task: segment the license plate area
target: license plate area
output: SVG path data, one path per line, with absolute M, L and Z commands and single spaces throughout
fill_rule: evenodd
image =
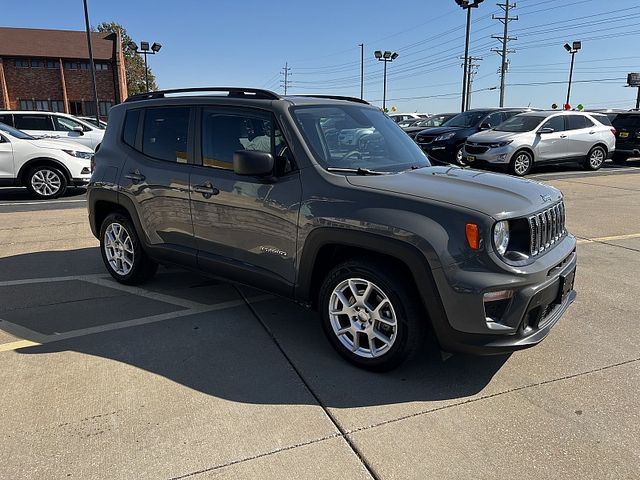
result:
M 569 292 L 573 290 L 575 279 L 575 268 L 572 271 L 564 275 L 561 275 L 559 279 L 559 287 L 558 294 L 554 303 L 557 304 L 561 304 L 564 300 Z
M 466 159 L 468 162 L 472 162 L 476 160 L 476 156 L 471 155 L 467 155 L 466 158 Z

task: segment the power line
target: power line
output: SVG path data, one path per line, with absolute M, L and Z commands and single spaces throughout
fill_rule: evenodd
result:
M 282 71 L 280 72 L 283 76 L 283 80 L 280 86 L 284 88 L 284 95 L 287 95 L 287 91 L 289 86 L 289 78 L 291 69 L 292 68 L 288 67 L 288 62 L 286 62 L 284 67 Z
M 500 99 L 499 106 L 504 107 L 505 89 L 505 82 L 508 64 L 508 59 L 507 57 L 509 53 L 515 53 L 515 50 L 509 49 L 508 46 L 508 42 L 515 40 L 517 40 L 517 37 L 510 37 L 508 33 L 509 24 L 511 21 L 518 20 L 518 16 L 512 17 L 509 16 L 510 8 L 515 8 L 517 4 L 511 4 L 510 0 L 506 0 L 504 4 L 497 4 L 504 12 L 504 17 L 498 17 L 494 15 L 492 18 L 503 23 L 504 28 L 502 37 L 493 35 L 492 38 L 497 39 L 501 42 L 501 49 L 491 49 L 492 52 L 496 52 L 501 56 L 500 83 Z

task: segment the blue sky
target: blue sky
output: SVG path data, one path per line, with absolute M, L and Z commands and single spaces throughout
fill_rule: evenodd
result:
M 279 72 L 287 61 L 291 70 L 291 93 L 325 93 L 360 96 L 360 43 L 365 43 L 365 98 L 381 105 L 383 64 L 373 58 L 373 50 L 396 50 L 400 57 L 388 67 L 387 107 L 395 106 L 401 111 L 445 112 L 459 110 L 462 73 L 460 56 L 464 51 L 464 13 L 453 0 L 355 1 L 273 1 L 245 0 L 133 2 L 129 0 L 89 0 L 92 26 L 106 20 L 122 23 L 134 39 L 163 43 L 162 52 L 149 60 L 161 88 L 221 85 L 255 86 L 281 91 Z M 577 55 L 571 104 L 583 103 L 587 107 L 633 108 L 637 89 L 624 88 L 627 73 L 640 70 L 640 0 L 519 0 L 512 13 L 520 18 L 510 24 L 510 34 L 519 38 L 509 45 L 517 51 L 512 54 L 506 94 L 506 106 L 533 106 L 547 108 L 554 102 L 561 105 L 565 100 L 570 56 L 563 48 L 563 43 L 581 39 L 584 47 Z M 500 45 L 490 36 L 502 33 L 502 25 L 490 15 L 501 13 L 496 0 L 485 0 L 473 14 L 471 54 L 482 58 L 474 84 L 473 107 L 498 105 L 499 91 L 490 89 L 499 85 L 499 56 L 489 50 Z M 2 25 L 15 27 L 81 29 L 84 25 L 82 1 L 30 0 L 27 13 L 22 2 L 6 2 L 2 7 Z

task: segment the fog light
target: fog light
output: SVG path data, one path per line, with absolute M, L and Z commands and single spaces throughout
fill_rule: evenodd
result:
M 490 302 L 509 299 L 513 296 L 513 290 L 500 290 L 502 291 L 488 292 L 483 295 L 483 302 Z
M 487 327 L 492 330 L 505 331 L 512 331 L 514 328 L 502 323 L 503 317 L 511 301 L 514 292 L 510 290 L 501 290 L 503 291 L 489 292 L 485 293 L 483 297 L 484 302 L 485 318 Z
M 507 155 L 505 154 L 501 154 L 497 156 L 497 160 L 501 161 L 505 160 Z

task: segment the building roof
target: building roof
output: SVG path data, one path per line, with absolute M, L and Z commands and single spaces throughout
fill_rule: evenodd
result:
M 61 58 L 78 59 L 89 59 L 86 32 L 82 31 L 35 29 L 0 27 L 0 56 Z M 92 46 L 94 59 L 101 60 L 107 60 L 113 58 L 115 35 L 107 32 L 103 33 L 92 32 Z

